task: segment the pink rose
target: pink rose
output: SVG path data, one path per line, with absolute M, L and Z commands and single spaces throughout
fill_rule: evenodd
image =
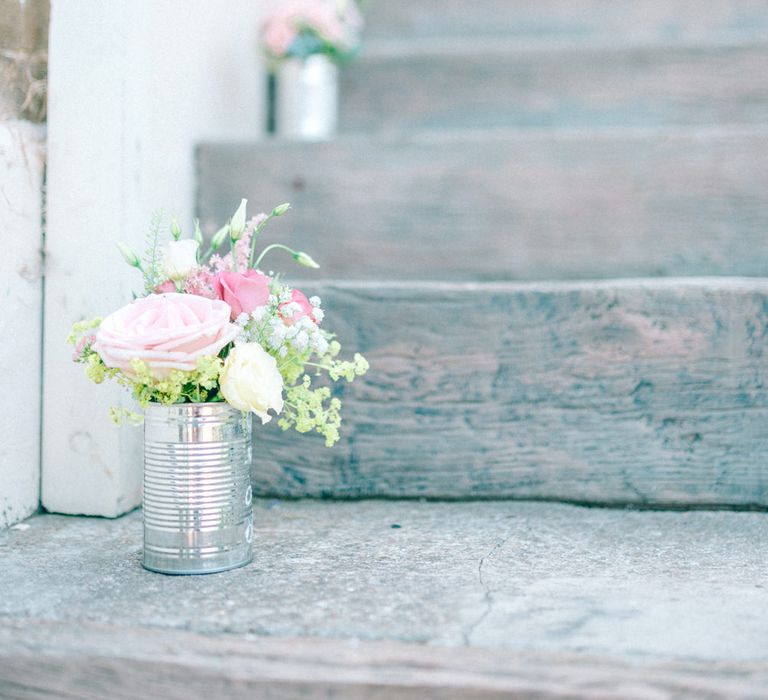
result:
M 156 294 L 168 293 L 172 293 L 177 291 L 175 283 L 169 279 L 155 287 L 154 292 Z
M 269 287 L 270 278 L 254 270 L 250 269 L 244 273 L 234 272 L 221 272 L 213 279 L 213 287 L 219 298 L 228 304 L 231 309 L 231 319 L 235 319 L 242 313 L 249 313 L 258 307 L 266 305 L 270 294 Z
M 156 378 L 163 378 L 173 369 L 188 371 L 195 369 L 198 358 L 217 355 L 224 346 L 233 341 L 240 329 L 229 322 L 230 310 L 228 305 L 221 301 L 181 293 L 163 293 L 138 299 L 106 317 L 100 325 L 93 347 L 107 366 L 131 373 L 130 360 L 137 359 L 144 361 Z
M 302 318 L 309 318 L 312 322 L 316 322 L 314 315 L 314 309 L 305 295 L 298 290 L 294 289 L 291 296 L 291 301 L 279 305 L 279 309 L 282 317 L 286 325 L 293 325 Z

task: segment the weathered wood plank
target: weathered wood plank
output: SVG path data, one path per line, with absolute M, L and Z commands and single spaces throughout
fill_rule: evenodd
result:
M 366 131 L 438 128 L 532 127 L 660 127 L 673 125 L 760 124 L 768 123 L 768 43 L 711 47 L 687 46 L 604 49 L 598 48 L 518 50 L 507 41 L 493 47 L 481 39 L 458 50 L 451 42 L 440 50 L 407 52 L 400 50 L 361 58 L 343 72 L 341 129 Z
M 526 40 L 608 41 L 622 44 L 628 41 L 710 40 L 728 36 L 765 36 L 768 31 L 768 4 L 763 0 L 708 0 L 704 11 L 700 0 L 539 0 L 475 0 L 471 3 L 464 0 L 380 0 L 366 4 L 367 36 L 373 39 L 411 38 L 421 40 L 437 37 L 452 38 L 471 36 L 500 36 Z
M 279 496 L 420 496 L 450 498 L 502 497 L 559 499 L 599 503 L 768 505 L 768 392 L 765 386 L 765 330 L 768 325 L 768 280 L 696 280 L 593 283 L 460 285 L 435 283 L 305 284 L 307 292 L 321 294 L 328 309 L 328 323 L 350 347 L 363 349 L 372 364 L 370 375 L 344 391 L 345 415 L 344 440 L 332 450 L 325 450 L 316 436 L 286 435 L 272 425 L 255 431 L 254 482 L 258 493 Z
M 483 649 L 460 649 L 393 642 L 360 641 L 353 644 L 339 640 L 214 636 L 171 630 L 134 628 L 86 623 L 6 622 L 0 627 L 0 695 L 11 700 L 48 700 L 54 696 L 78 700 L 131 700 L 142 697 L 188 700 L 192 698 L 225 698 L 235 700 L 303 698 L 307 699 L 368 700 L 390 698 L 444 700 L 505 698 L 620 697 L 628 700 L 653 697 L 755 698 L 764 691 L 768 678 L 765 663 L 628 662 L 610 657 L 570 653 L 525 653 Z
M 405 137 L 347 137 L 327 144 L 275 142 L 201 145 L 198 154 L 198 212 L 207 231 L 213 231 L 228 217 L 241 196 L 248 196 L 253 208 L 291 200 L 295 210 L 272 225 L 269 233 L 313 254 L 329 277 L 364 279 L 544 279 L 678 275 L 768 275 L 768 192 L 768 131 L 758 128 L 749 130 L 554 132 L 431 133 Z

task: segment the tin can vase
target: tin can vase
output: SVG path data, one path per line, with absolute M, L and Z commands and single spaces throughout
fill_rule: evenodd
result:
M 150 404 L 145 413 L 143 498 L 144 540 L 142 565 L 148 570 L 166 574 L 202 574 L 219 572 L 243 566 L 252 560 L 253 522 L 251 476 L 251 418 L 225 403 L 190 403 L 172 405 Z
M 309 55 L 304 59 L 288 59 L 282 62 L 277 73 L 275 121 L 277 134 L 283 138 L 301 140 L 323 140 L 331 138 L 336 134 L 338 122 L 338 67 L 326 55 Z

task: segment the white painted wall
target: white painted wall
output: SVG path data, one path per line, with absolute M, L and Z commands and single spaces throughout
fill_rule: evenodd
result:
M 229 0 L 219 3 L 196 0 L 53 0 L 49 52 L 49 155 L 42 487 L 43 506 L 50 511 L 115 516 L 140 503 L 141 459 L 141 429 L 114 427 L 107 418 L 108 407 L 128 401 L 115 387 L 90 385 L 79 366 L 72 364 L 63 340 L 74 320 L 107 314 L 130 300 L 131 290 L 141 286 L 137 273 L 122 262 L 114 245 L 119 239 L 140 250 L 150 216 L 158 208 L 177 213 L 183 228 L 191 225 L 194 195 L 194 145 L 201 140 L 253 139 L 261 136 L 264 83 L 255 36 L 261 2 L 257 0 Z
M 42 245 L 41 210 L 45 144 L 45 127 L 21 121 L 0 122 L 0 240 L 3 244 L 0 259 L 0 370 L 3 390 L 3 407 L 0 427 L 0 529 L 25 518 L 38 508 L 39 498 L 40 400 L 40 356 L 41 346 L 42 278 L 41 250 Z

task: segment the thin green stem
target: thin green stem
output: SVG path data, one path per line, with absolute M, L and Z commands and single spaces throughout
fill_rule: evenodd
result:
M 252 267 L 258 268 L 261 262 L 265 256 L 270 250 L 277 249 L 282 249 L 288 252 L 292 255 L 296 255 L 296 251 L 282 244 L 275 243 L 266 247 L 261 253 L 257 259 Z
M 332 365 L 329 365 L 307 361 L 303 363 L 303 364 L 312 366 L 328 370 L 330 370 L 333 368 Z
M 275 217 L 274 213 L 270 213 L 253 231 L 251 242 L 251 248 L 249 258 L 249 268 L 255 268 L 254 261 L 256 246 L 256 241 L 259 235 L 271 219 Z

